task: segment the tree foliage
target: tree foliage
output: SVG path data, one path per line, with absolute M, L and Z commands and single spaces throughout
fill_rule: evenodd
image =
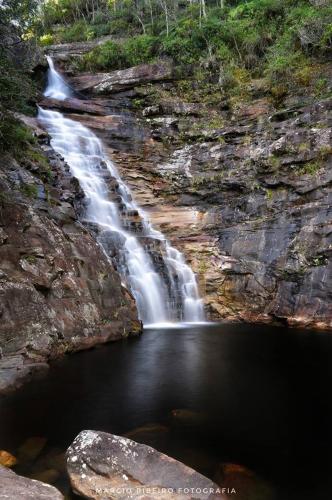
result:
M 35 92 L 34 86 L 27 71 L 30 50 L 33 50 L 29 42 L 24 40 L 24 34 L 31 25 L 36 7 L 36 3 L 32 0 L 11 0 L 10 2 L 3 1 L 0 5 L 1 12 L 0 31 L 0 151 L 16 150 L 30 137 L 25 128 L 15 119 L 14 112 L 30 112 L 29 101 L 33 99 Z

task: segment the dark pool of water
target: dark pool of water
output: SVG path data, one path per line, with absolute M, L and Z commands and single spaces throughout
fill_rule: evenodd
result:
M 53 364 L 48 374 L 28 384 L 14 394 L 0 400 L 0 448 L 15 452 L 25 439 L 32 436 L 42 436 L 48 439 L 44 455 L 54 450 L 64 450 L 82 429 L 95 429 L 121 434 L 150 423 L 164 425 L 147 441 L 161 450 L 192 465 L 208 476 L 213 477 L 215 466 L 220 462 L 233 462 L 245 465 L 270 482 L 279 500 L 330 500 L 332 496 L 332 397 L 332 335 L 263 326 L 233 325 L 196 326 L 188 329 L 148 330 L 139 338 L 119 342 L 70 356 Z M 173 409 L 187 409 L 178 417 L 171 414 Z M 65 480 L 62 476 L 56 485 L 65 488 Z M 146 441 L 146 436 L 142 433 L 142 441 Z

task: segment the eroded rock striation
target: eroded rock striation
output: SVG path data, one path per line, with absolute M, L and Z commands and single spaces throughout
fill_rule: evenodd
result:
M 133 298 L 122 285 L 118 274 L 97 243 L 95 239 L 78 219 L 84 212 L 86 200 L 77 180 L 73 177 L 64 161 L 51 147 L 47 136 L 32 119 L 24 119 L 33 129 L 38 141 L 29 147 L 22 157 L 15 159 L 8 155 L 2 156 L 0 174 L 0 355 L 0 392 L 4 392 L 18 385 L 33 372 L 46 369 L 48 360 L 67 352 L 88 348 L 96 344 L 118 339 L 140 333 L 141 327 Z
M 217 319 L 269 322 L 326 329 L 332 328 L 331 276 L 332 271 L 331 256 L 331 160 L 332 108 L 330 99 L 318 99 L 314 94 L 290 95 L 281 103 L 276 103 L 269 97 L 263 80 L 252 81 L 247 98 L 234 105 L 228 102 L 221 90 L 218 95 L 209 96 L 213 103 L 199 102 L 196 82 L 187 78 L 181 81 L 178 71 L 176 78 L 161 81 L 153 77 L 154 64 L 147 71 L 146 66 L 124 71 L 130 75 L 121 88 L 120 72 L 96 76 L 94 81 L 87 75 L 78 75 L 71 79 L 71 84 L 92 100 L 102 82 L 116 82 L 116 87 L 104 87 L 103 98 L 108 110 L 108 116 L 84 115 L 83 122 L 103 138 L 124 179 L 155 225 L 182 251 L 197 274 L 210 318 Z M 331 89 L 332 73 L 328 63 L 325 68 L 326 80 Z

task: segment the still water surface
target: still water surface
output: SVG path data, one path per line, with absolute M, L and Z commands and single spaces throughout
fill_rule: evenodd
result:
M 94 429 L 123 434 L 150 423 L 157 424 L 154 432 L 139 432 L 133 438 L 149 444 L 187 463 L 212 478 L 220 461 L 243 464 L 271 483 L 277 500 L 330 500 L 332 496 L 332 334 L 258 326 L 224 324 L 175 329 L 148 329 L 141 337 L 119 342 L 70 356 L 54 363 L 47 375 L 26 385 L 22 389 L 0 401 L 0 448 L 14 452 L 29 436 L 47 437 L 47 444 L 40 457 L 20 471 L 26 474 L 36 470 L 47 454 L 64 450 L 82 429 Z M 54 485 L 66 490 L 67 484 L 62 475 Z

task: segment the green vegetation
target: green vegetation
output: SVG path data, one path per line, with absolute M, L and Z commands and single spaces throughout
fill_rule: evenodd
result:
M 37 260 L 36 256 L 34 255 L 27 255 L 23 257 L 29 264 L 35 264 Z
M 30 146 L 25 150 L 24 154 L 24 158 L 22 158 L 22 161 L 28 161 L 34 164 L 34 165 L 38 165 L 38 170 L 34 173 L 44 182 L 49 182 L 52 178 L 52 172 L 49 163 L 48 159 L 39 151 L 34 149 Z
M 312 175 L 316 174 L 322 167 L 323 165 L 321 161 L 313 161 L 305 163 L 302 167 L 301 166 L 298 170 L 298 173 L 301 175 L 306 175 L 304 174 Z
M 6 110 L 1 111 L 0 107 L 0 152 L 11 152 L 18 157 L 23 157 L 26 150 L 33 141 L 34 143 L 34 139 L 30 131 Z
M 111 68 L 120 69 L 136 65 L 153 61 L 156 54 L 157 38 L 149 35 L 142 35 L 131 38 L 120 44 L 113 41 L 108 41 L 99 47 L 87 54 L 84 59 L 83 66 L 86 69 L 92 71 L 96 69 L 107 69 Z
M 89 40 L 106 35 L 113 35 L 113 39 L 97 46 L 79 61 L 79 69 L 92 71 L 120 69 L 169 57 L 179 66 L 186 68 L 183 79 L 176 82 L 178 95 L 190 100 L 216 106 L 220 104 L 220 89 L 222 88 L 232 109 L 249 97 L 251 80 L 263 77 L 266 89 L 277 103 L 285 97 L 291 88 L 306 87 L 316 96 L 327 96 L 329 92 L 328 80 L 322 68 L 332 47 L 332 4 L 316 7 L 308 0 L 196 0 L 189 3 L 172 0 L 25 0 L 2 0 L 0 11 L 0 150 L 22 150 L 24 145 L 30 142 L 26 129 L 15 119 L 13 112 L 29 113 L 35 98 L 35 90 L 29 75 L 29 49 L 37 38 L 42 47 L 53 43 Z M 193 74 L 193 80 L 186 78 L 187 70 Z M 211 118 L 210 128 L 218 127 Z
M 90 40 L 99 36 L 113 34 L 115 39 L 97 47 L 83 58 L 81 68 L 90 70 L 119 69 L 165 57 L 172 58 L 178 65 L 198 64 L 203 66 L 207 74 L 211 68 L 219 77 L 219 83 L 228 88 L 236 95 L 244 93 L 251 77 L 265 76 L 269 82 L 270 90 L 276 100 L 281 99 L 291 85 L 309 86 L 314 82 L 317 93 L 326 91 L 326 81 L 319 74 L 318 62 L 323 61 L 332 47 L 332 5 L 316 7 L 308 0 L 237 0 L 213 1 L 198 0 L 190 4 L 169 0 L 49 0 L 43 4 L 42 15 L 34 27 L 42 43 L 62 42 L 78 40 Z
M 222 172 L 220 173 L 208 176 L 201 175 L 193 177 L 191 184 L 193 188 L 204 188 L 208 187 L 212 185 L 214 186 L 219 185 L 224 181 L 224 173 Z
M 18 111 L 28 114 L 32 109 L 30 105 L 35 95 L 35 89 L 31 79 L 27 72 L 29 59 L 32 46 L 30 42 L 24 41 L 23 35 L 31 24 L 36 5 L 33 0 L 12 0 L 2 2 L 0 29 L 0 151 L 12 151 L 16 153 L 22 150 L 24 145 L 32 141 L 31 133 L 15 118 L 13 113 Z
M 328 264 L 328 257 L 327 257 L 324 255 L 318 255 L 314 257 L 312 257 L 311 261 L 311 265 L 316 267 L 319 266 L 324 266 Z
M 23 184 L 21 188 L 21 192 L 25 195 L 30 198 L 36 198 L 38 194 L 38 189 L 36 185 L 32 184 Z

